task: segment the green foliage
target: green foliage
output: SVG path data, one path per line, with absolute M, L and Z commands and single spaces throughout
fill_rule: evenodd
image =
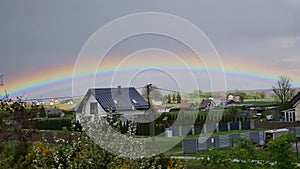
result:
M 214 148 L 209 148 L 209 150 L 201 160 L 200 162 L 199 160 L 201 168 L 202 167 L 205 167 L 213 169 L 226 168 L 224 169 L 232 168 L 233 166 L 233 164 L 231 160 L 229 155 L 218 150 Z
M 242 91 L 237 91 L 237 92 L 240 96 L 240 102 L 243 103 L 243 102 L 247 95 L 248 94 Z
M 200 167 L 205 167 L 211 169 L 219 168 L 230 169 L 241 169 L 239 168 L 248 169 L 267 169 L 271 168 L 278 169 L 292 169 L 296 168 L 296 161 L 295 157 L 291 151 L 292 141 L 294 137 L 294 133 L 286 133 L 278 138 L 270 141 L 267 150 L 258 150 L 255 146 L 250 140 L 243 138 L 240 139 L 235 142 L 235 146 L 227 151 L 217 150 L 211 147 L 207 153 L 198 153 L 203 158 L 197 162 Z
M 9 119 L 7 118 L 11 117 L 12 114 L 9 112 L 4 110 L 0 110 L 0 126 L 4 125 L 4 120 Z
M 224 111 L 224 116 L 230 121 L 237 121 L 238 113 L 239 115 L 240 109 L 238 107 L 234 106 L 232 107 L 231 107 Z
M 11 146 L 13 144 L 10 142 L 1 142 L 0 145 L 0 166 L 4 168 L 12 168 L 14 164 L 15 149 Z
M 177 103 L 176 96 L 174 93 L 172 96 L 172 103 Z
M 69 139 L 58 138 L 54 137 L 55 144 L 50 144 L 45 138 L 42 141 L 34 142 L 30 148 L 25 147 L 22 154 L 18 152 L 14 153 L 8 150 L 4 151 L 4 148 L 0 147 L 0 151 L 8 154 L 0 153 L 0 164 L 6 168 L 19 168 L 23 169 L 32 168 L 85 168 L 89 169 L 98 168 L 103 168 L 112 169 L 117 168 L 121 169 L 138 168 L 143 169 L 154 168 L 182 168 L 178 160 L 172 160 L 163 154 L 147 158 L 143 157 L 135 159 L 127 157 L 121 157 L 113 154 L 95 144 L 89 137 L 83 133 L 80 136 L 72 131 L 64 130 Z M 135 129 L 128 129 L 128 135 L 134 136 Z M 129 143 L 125 147 L 136 146 L 135 143 Z M 19 158 L 14 158 L 14 154 L 20 154 Z M 21 148 L 16 146 L 15 151 Z M 131 125 L 129 126 L 133 127 L 136 125 Z
M 61 117 L 61 113 L 57 112 L 58 113 L 54 113 L 48 114 L 48 118 L 57 118 Z
M 295 136 L 294 137 L 294 133 L 290 132 L 291 133 L 286 133 L 279 137 L 279 138 L 272 140 L 270 140 L 267 150 L 268 154 L 268 159 L 271 161 L 275 161 L 273 168 L 284 169 L 290 169 L 295 168 L 294 162 L 295 164 L 295 159 L 293 155 L 293 153 L 291 149 L 292 145 L 292 141 Z
M 178 92 L 176 97 L 177 103 L 181 103 L 181 96 L 179 92 Z
M 240 138 L 242 139 L 237 140 L 235 144 L 236 146 L 231 148 L 231 159 L 236 159 L 236 161 L 235 163 L 241 168 L 247 169 L 260 168 L 268 168 L 271 166 L 263 161 L 258 162 L 259 157 L 258 156 L 257 150 L 255 150 L 255 145 L 249 140 L 244 138 Z
M 44 107 L 43 105 L 39 111 L 39 116 L 43 118 L 44 117 L 46 116 L 46 112 Z
M 70 129 L 72 126 L 72 119 L 70 118 L 50 118 L 46 119 L 40 119 L 32 121 L 33 124 L 36 129 L 43 130 L 62 130 L 63 127 L 67 127 L 65 128 Z
M 169 103 L 173 102 L 171 100 L 171 95 L 169 93 L 167 96 L 167 103 L 171 104 Z
M 266 97 L 266 93 L 262 91 L 261 92 L 257 92 L 255 93 L 259 95 L 261 99 L 265 99 Z

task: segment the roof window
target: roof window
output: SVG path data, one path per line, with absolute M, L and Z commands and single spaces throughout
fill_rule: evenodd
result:
M 131 99 L 132 102 L 136 104 L 138 102 L 134 99 Z

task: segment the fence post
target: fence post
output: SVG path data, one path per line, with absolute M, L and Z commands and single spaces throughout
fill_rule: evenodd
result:
M 254 129 L 255 127 L 254 120 L 250 120 L 250 129 Z
M 203 124 L 203 129 L 205 135 L 207 132 L 207 128 L 206 124 Z
M 193 124 L 191 129 L 192 131 L 192 135 L 196 134 L 195 133 L 195 129 Z
M 228 122 L 227 125 L 228 131 L 231 131 L 230 122 Z
M 239 119 L 239 130 L 242 130 L 242 123 Z
M 178 127 L 179 131 L 179 136 L 182 136 L 182 126 L 180 126 Z

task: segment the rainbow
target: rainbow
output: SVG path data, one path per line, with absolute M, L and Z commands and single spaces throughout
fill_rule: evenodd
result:
M 5 79 L 5 84 L 2 88 L 7 90 L 11 97 L 14 97 L 22 95 L 29 98 L 50 97 L 59 96 L 62 94 L 72 96 L 72 84 L 74 65 L 70 65 L 69 65 L 49 70 L 45 70 L 39 73 L 31 74 L 24 74 L 14 78 L 15 79 Z M 270 88 L 278 79 L 279 75 L 286 74 L 292 78 L 294 86 L 300 86 L 300 79 L 296 73 L 290 75 L 288 71 L 279 70 L 275 67 L 269 67 L 259 66 L 259 62 L 250 64 L 245 61 L 232 61 L 227 59 L 222 61 L 227 79 L 229 84 L 232 79 L 237 79 L 240 81 L 247 81 L 251 80 L 255 83 L 260 82 L 266 85 L 261 88 Z M 120 58 L 114 57 L 115 58 L 104 60 L 105 64 L 100 65 L 96 74 L 87 64 L 85 70 L 75 76 L 83 81 L 95 77 L 101 77 L 101 81 L 109 80 L 114 73 L 120 62 Z M 124 67 L 120 70 L 121 74 L 126 74 L 129 72 L 133 72 L 137 70 L 137 68 L 144 67 L 142 59 L 137 61 L 134 65 Z M 190 60 L 186 63 L 192 71 L 201 74 L 205 73 L 205 69 L 203 66 L 195 64 L 195 61 Z M 174 71 L 180 72 L 180 66 L 173 63 L 160 57 L 160 62 L 165 64 L 164 66 Z M 208 65 L 208 69 L 212 72 L 222 72 L 221 68 Z M 228 90 L 233 90 L 228 85 Z M 136 63 L 142 63 L 137 65 Z

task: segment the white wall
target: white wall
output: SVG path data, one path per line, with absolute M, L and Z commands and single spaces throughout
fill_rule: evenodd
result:
M 76 121 L 77 119 L 80 123 L 80 116 L 84 115 L 82 114 L 83 113 L 86 115 L 84 116 L 91 116 L 93 120 L 95 116 L 94 114 L 90 114 L 90 103 L 93 102 L 97 102 L 98 104 L 98 113 L 99 117 L 102 116 L 106 116 L 107 114 L 107 113 L 101 106 L 97 101 L 95 97 L 92 94 L 87 100 L 82 113 L 76 113 Z M 125 111 L 119 111 L 119 113 L 120 113 L 127 116 L 141 115 L 144 114 L 144 111 L 136 110 L 127 110 Z
M 296 105 L 295 110 L 295 121 L 300 121 L 300 103 L 299 101 Z
M 82 111 L 83 112 L 76 112 L 76 121 L 78 120 L 80 123 L 80 116 L 83 116 L 83 114 L 86 116 L 91 116 L 92 118 L 93 120 L 95 116 L 95 114 L 91 114 L 90 111 L 90 103 L 93 102 L 97 102 L 98 111 L 98 115 L 101 116 L 106 116 L 107 114 L 97 101 L 95 97 L 92 95 L 90 95 L 90 96 L 87 100 Z

